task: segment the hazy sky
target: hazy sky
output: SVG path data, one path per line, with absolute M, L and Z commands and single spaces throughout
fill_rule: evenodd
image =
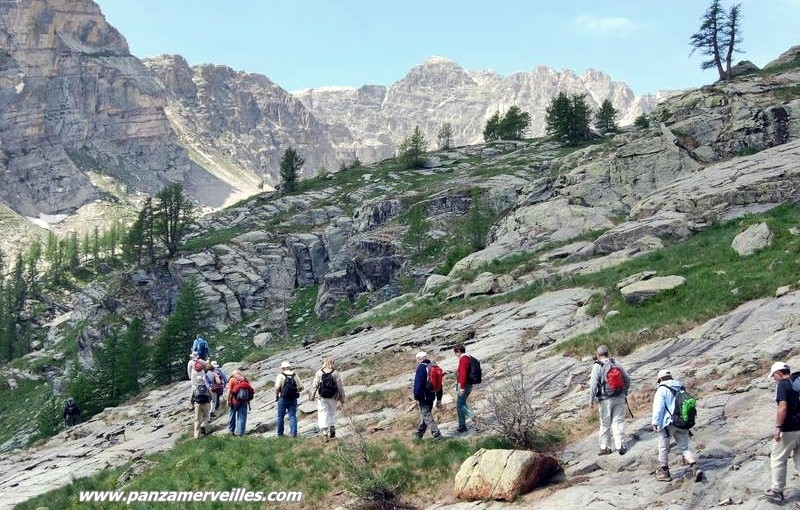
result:
M 494 70 L 505 75 L 543 65 L 582 73 L 591 67 L 631 86 L 636 94 L 708 84 L 716 80 L 715 70 L 700 71 L 701 54 L 690 55 L 689 36 L 696 31 L 709 1 L 690 0 L 314 0 L 96 0 L 110 23 L 125 35 L 132 53 L 140 58 L 165 53 L 183 55 L 192 65 L 205 63 L 224 64 L 241 71 L 263 74 L 287 90 L 332 85 L 390 84 L 404 76 L 409 69 L 433 55 L 451 58 L 468 70 Z M 800 41 L 800 0 L 741 0 L 743 52 L 733 60 L 749 59 L 760 67 Z M 726 9 L 733 3 L 723 0 Z

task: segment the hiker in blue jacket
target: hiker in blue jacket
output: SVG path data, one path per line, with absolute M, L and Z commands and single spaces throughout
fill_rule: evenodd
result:
M 414 437 L 421 440 L 425 432 L 429 427 L 433 438 L 440 438 L 441 434 L 435 421 L 432 414 L 433 405 L 437 398 L 441 401 L 442 395 L 442 389 L 437 393 L 427 388 L 428 374 L 428 368 L 431 362 L 425 352 L 421 351 L 416 354 L 417 364 L 413 386 L 413 398 L 417 402 L 421 418 Z
M 198 353 L 199 358 L 205 361 L 209 359 L 210 352 L 210 348 L 208 342 L 198 333 L 196 338 L 193 343 L 192 347 L 192 351 Z
M 688 429 L 682 429 L 675 426 L 672 422 L 672 416 L 675 406 L 675 395 L 683 386 L 682 382 L 673 378 L 669 369 L 663 369 L 658 372 L 657 379 L 658 385 L 653 402 L 651 424 L 654 432 L 658 433 L 658 460 L 661 467 L 656 472 L 656 480 L 663 481 L 672 481 L 668 461 L 671 439 L 674 439 L 684 458 L 689 465 L 694 479 L 698 482 L 702 477 L 702 472 L 697 466 L 697 456 L 689 446 L 690 433 Z

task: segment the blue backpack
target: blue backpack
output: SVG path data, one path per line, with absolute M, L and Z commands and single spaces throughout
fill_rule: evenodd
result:
M 192 350 L 198 353 L 199 357 L 206 359 L 209 354 L 209 346 L 206 340 L 202 338 L 197 338 L 194 342 Z

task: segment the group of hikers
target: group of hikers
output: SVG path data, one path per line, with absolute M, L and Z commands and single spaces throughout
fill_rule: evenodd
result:
M 230 434 L 241 437 L 245 434 L 248 408 L 255 394 L 254 389 L 241 371 L 235 370 L 228 379 L 216 361 L 203 359 L 200 351 L 193 350 L 201 345 L 195 340 L 187 366 L 187 375 L 191 383 L 191 402 L 194 415 L 194 438 L 207 434 L 209 421 L 220 407 L 220 398 L 224 393 L 228 407 L 228 430 Z M 421 351 L 416 354 L 417 365 L 415 370 L 412 394 L 421 416 L 414 438 L 421 439 L 426 431 L 430 430 L 432 437 L 440 439 L 441 435 L 433 415 L 434 404 L 440 408 L 443 392 L 443 370 L 428 357 L 427 353 Z M 333 357 L 326 357 L 315 374 L 309 393 L 309 399 L 316 401 L 319 433 L 327 439 L 336 438 L 336 406 L 345 403 L 345 390 Z M 305 389 L 289 361 L 283 361 L 274 383 L 276 410 L 276 433 L 278 437 L 286 436 L 285 423 L 288 419 L 288 436 L 297 437 L 297 414 L 298 400 Z M 474 413 L 466 403 L 474 384 L 481 382 L 480 362 L 467 354 L 463 343 L 453 347 L 453 353 L 459 360 L 456 372 L 456 407 L 459 433 L 467 431 L 466 420 L 474 417 Z
M 690 395 L 683 383 L 673 376 L 670 369 L 665 368 L 658 371 L 656 379 L 657 386 L 652 404 L 651 425 L 653 432 L 658 435 L 658 468 L 655 474 L 656 481 L 672 481 L 668 459 L 673 438 L 688 465 L 690 474 L 697 482 L 703 478 L 703 472 L 698 466 L 698 456 L 690 446 L 691 431 L 696 419 L 696 399 Z M 791 373 L 789 365 L 779 360 L 773 364 L 768 375 L 776 384 L 775 400 L 777 407 L 770 459 L 771 473 L 771 486 L 763 492 L 766 497 L 778 502 L 783 501 L 787 475 L 788 457 L 793 457 L 795 469 L 800 472 L 800 376 Z M 620 456 L 627 452 L 624 433 L 625 413 L 630 411 L 626 399 L 630 386 L 630 377 L 622 365 L 609 356 L 608 346 L 602 345 L 597 348 L 590 378 L 590 408 L 599 402 L 599 455 L 609 455 L 615 450 Z
M 229 379 L 216 361 L 211 360 L 207 341 L 198 335 L 192 347 L 186 373 L 192 386 L 191 401 L 194 414 L 194 438 L 207 434 L 209 422 L 220 409 L 223 394 L 228 407 L 228 430 L 231 435 L 244 436 L 246 429 L 247 413 L 255 392 L 248 380 L 240 370 L 234 370 Z M 672 481 L 668 459 L 673 439 L 688 466 L 688 472 L 695 481 L 702 480 L 703 472 L 698 465 L 698 457 L 690 445 L 696 414 L 696 401 L 681 381 L 673 377 L 670 369 L 664 368 L 657 372 L 650 424 L 658 439 L 658 468 L 654 474 L 657 481 Z M 624 431 L 626 411 L 632 414 L 626 398 L 631 386 L 630 376 L 621 363 L 610 356 L 608 346 L 600 345 L 597 349 L 589 380 L 590 408 L 599 407 L 599 455 L 617 454 L 624 455 L 628 452 Z M 764 492 L 765 497 L 783 502 L 789 456 L 793 457 L 796 470 L 800 471 L 800 374 L 791 374 L 788 364 L 775 361 L 768 375 L 776 382 L 775 400 L 777 404 L 776 420 L 771 451 L 771 487 Z M 441 407 L 443 394 L 443 371 L 423 350 L 415 355 L 416 361 L 412 391 L 420 416 L 414 438 L 421 440 L 427 430 L 434 439 L 443 437 L 433 415 L 433 407 Z M 327 357 L 315 374 L 309 394 L 310 400 L 316 400 L 319 432 L 327 439 L 336 438 L 336 406 L 345 402 L 345 390 L 333 357 Z M 277 412 L 277 437 L 285 436 L 285 419 L 289 422 L 289 436 L 297 437 L 297 401 L 305 389 L 289 361 L 282 361 L 273 386 Z M 458 359 L 455 377 L 455 402 L 459 434 L 467 431 L 467 420 L 476 416 L 467 402 L 474 385 L 482 381 L 480 361 L 467 354 L 463 343 L 453 346 L 453 353 Z M 73 398 L 69 398 L 64 409 L 65 426 L 77 424 L 81 414 Z

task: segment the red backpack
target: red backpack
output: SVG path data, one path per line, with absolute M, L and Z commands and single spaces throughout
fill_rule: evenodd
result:
M 625 388 L 624 377 L 621 369 L 616 364 L 614 360 L 609 360 L 608 364 L 604 366 L 605 392 L 607 396 L 616 396 L 623 392 Z
M 426 384 L 426 388 L 428 391 L 437 392 L 442 390 L 443 384 L 443 375 L 444 373 L 441 367 L 434 363 L 430 363 L 428 370 L 428 378 Z

